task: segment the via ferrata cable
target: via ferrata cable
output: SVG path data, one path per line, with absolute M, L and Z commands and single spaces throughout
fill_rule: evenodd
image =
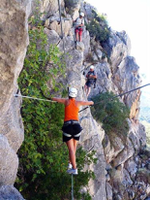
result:
M 120 97 L 126 94 L 130 93 L 150 85 L 150 83 L 147 84 L 133 89 L 134 89 L 127 91 L 123 93 L 119 94 L 109 99 L 107 99 L 108 101 L 110 101 L 120 96 Z M 95 105 L 88 106 L 79 111 L 79 113 L 87 109 L 87 108 L 90 108 L 92 106 L 99 104 L 104 101 L 104 100 L 102 100 L 94 104 Z M 106 101 L 106 100 L 105 100 Z M 106 103 L 107 103 L 107 102 Z

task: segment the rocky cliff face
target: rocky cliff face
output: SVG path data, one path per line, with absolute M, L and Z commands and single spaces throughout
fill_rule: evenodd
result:
M 95 150 L 98 161 L 96 165 L 89 167 L 94 171 L 96 176 L 95 180 L 90 180 L 88 188 L 84 188 L 84 191 L 89 190 L 93 200 L 109 200 L 146 199 L 150 192 L 150 184 L 149 175 L 150 171 L 149 160 L 149 151 L 145 149 L 146 139 L 144 128 L 138 121 L 140 94 L 138 90 L 128 95 L 123 96 L 120 100 L 130 107 L 130 119 L 128 119 L 130 128 L 126 142 L 122 141 L 121 137 L 117 136 L 112 139 L 108 137 L 102 128 L 93 118 L 89 109 L 80 113 L 80 121 L 84 130 L 81 137 L 80 144 L 88 151 Z M 93 18 L 92 11 L 93 7 L 80 1 L 73 1 L 66 0 L 61 1 L 62 21 L 64 36 L 65 51 L 69 53 L 69 57 L 66 57 L 67 70 L 66 68 L 67 78 L 64 83 L 78 89 L 78 99 L 86 99 L 83 89 L 85 82 L 85 77 L 82 73 L 88 71 L 88 67 L 94 61 L 98 79 L 96 89 L 92 88 L 91 97 L 106 91 L 112 91 L 116 94 L 118 94 L 140 86 L 141 82 L 138 71 L 139 68 L 135 62 L 134 58 L 130 56 L 130 40 L 125 32 L 120 33 L 112 30 L 110 39 L 105 44 L 101 45 L 89 36 L 89 32 L 85 29 L 83 33 L 83 42 L 77 44 L 77 48 L 75 48 L 74 37 L 73 21 L 77 16 L 80 8 L 85 14 L 85 18 L 87 22 Z M 3 10 L 0 27 L 1 35 L 1 55 L 0 53 L 1 61 L 1 78 L 0 109 L 2 114 L 0 118 L 0 159 L 1 163 L 0 172 L 0 199 L 7 199 L 2 195 L 8 195 L 13 192 L 18 196 L 11 199 L 23 199 L 13 187 L 16 176 L 18 164 L 18 159 L 16 153 L 23 140 L 23 127 L 20 115 L 20 102 L 18 98 L 14 98 L 13 94 L 17 91 L 17 78 L 22 68 L 28 40 L 27 29 L 27 19 L 30 9 L 31 1 L 17 1 L 13 0 L 12 3 L 3 0 Z M 55 44 L 63 51 L 63 43 L 58 8 L 58 0 L 53 1 L 43 0 L 39 5 L 41 12 L 45 11 L 42 17 L 48 39 L 48 45 Z M 32 0 L 32 14 L 36 6 L 36 2 Z M 103 52 L 107 52 L 109 59 L 107 57 L 103 58 Z M 92 62 L 88 59 L 90 54 L 92 57 Z M 107 138 L 107 143 L 103 143 Z
M 18 158 L 16 153 L 24 139 L 24 133 L 22 121 L 20 114 L 21 101 L 13 96 L 18 89 L 17 84 L 17 78 L 23 66 L 24 58 L 26 53 L 26 49 L 28 44 L 28 25 L 27 21 L 30 10 L 31 2 L 27 0 L 28 1 L 18 1 L 14 0 L 10 1 L 6 0 L 2 0 L 0 7 L 1 12 L 0 13 L 0 71 L 0 109 L 1 113 L 0 118 L 0 199 L 23 199 L 21 196 L 13 186 L 15 181 L 18 167 Z

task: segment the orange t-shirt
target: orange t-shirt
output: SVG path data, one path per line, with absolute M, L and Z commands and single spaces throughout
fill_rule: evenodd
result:
M 79 120 L 78 117 L 79 108 L 75 105 L 75 99 L 69 99 L 69 105 L 65 106 L 65 116 L 64 121 L 75 120 L 79 121 L 77 120 Z

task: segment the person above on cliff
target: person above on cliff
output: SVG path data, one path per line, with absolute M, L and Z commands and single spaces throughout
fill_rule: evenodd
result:
M 82 106 L 87 105 L 92 105 L 95 103 L 92 101 L 79 101 L 75 99 L 77 95 L 77 89 L 75 88 L 70 88 L 69 91 L 68 97 L 67 99 L 63 98 L 59 98 L 53 97 L 52 100 L 56 101 L 65 105 L 65 111 L 64 124 L 62 128 L 63 134 L 63 141 L 64 143 L 65 141 L 69 151 L 69 163 L 67 173 L 77 175 L 78 173 L 77 167 L 76 164 L 76 151 L 77 143 L 79 140 L 81 134 L 82 128 L 79 123 L 78 113 L 79 111 L 79 107 Z
M 94 66 L 92 64 L 90 67 L 90 71 L 86 74 L 86 78 L 87 78 L 84 88 L 87 98 L 88 96 L 89 95 L 91 90 L 91 86 L 95 84 L 97 79 L 97 76 L 94 70 Z
M 84 24 L 84 13 L 82 12 L 80 12 L 79 16 L 74 22 L 75 31 L 76 41 L 77 43 L 77 41 L 81 42 L 82 40 L 82 35 Z

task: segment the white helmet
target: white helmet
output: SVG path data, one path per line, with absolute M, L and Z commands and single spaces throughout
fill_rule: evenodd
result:
M 72 97 L 76 97 L 77 95 L 77 89 L 75 88 L 69 88 L 69 96 Z
M 84 17 L 84 13 L 82 12 L 80 12 L 80 16 Z
M 90 69 L 93 69 L 94 71 L 94 66 L 92 65 L 91 64 Z

